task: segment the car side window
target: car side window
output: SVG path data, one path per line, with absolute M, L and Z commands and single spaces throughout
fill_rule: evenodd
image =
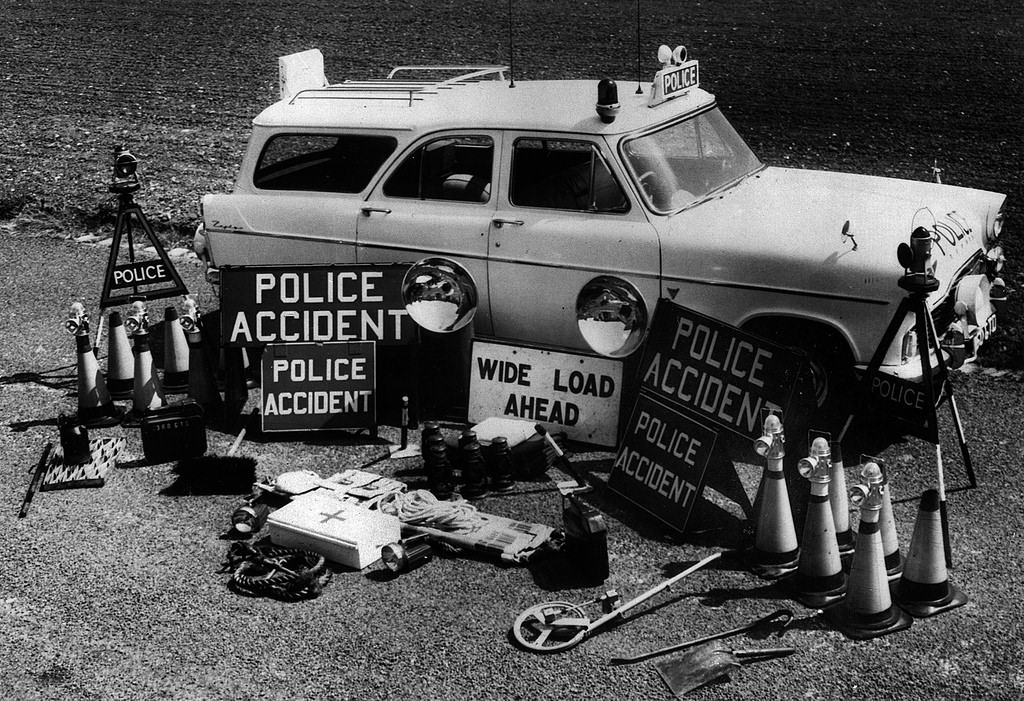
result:
M 471 202 L 489 202 L 494 147 L 492 138 L 485 136 L 454 136 L 434 140 L 418 148 L 406 157 L 384 184 L 383 195 L 394 197 Z
M 585 141 L 537 138 L 520 138 L 513 146 L 510 198 L 513 205 L 597 212 L 621 213 L 629 210 L 628 200 L 601 153 L 592 143 Z
M 254 172 L 253 183 L 256 188 L 270 190 L 289 190 L 342 193 L 357 193 L 362 191 L 398 145 L 394 137 L 366 135 L 282 134 L 271 138 L 264 147 Z

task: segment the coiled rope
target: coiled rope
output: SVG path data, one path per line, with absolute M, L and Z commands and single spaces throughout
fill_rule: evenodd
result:
M 286 601 L 316 598 L 333 575 L 323 556 L 313 552 L 299 549 L 268 545 L 254 546 L 247 543 L 237 542 L 230 547 L 223 571 L 232 570 L 229 586 L 237 592 L 249 596 L 267 596 Z
M 381 500 L 378 507 L 381 512 L 395 516 L 404 524 L 434 528 L 446 531 L 461 531 L 468 530 L 480 520 L 476 506 L 464 500 L 442 501 L 429 491 L 420 489 L 407 492 L 386 494 Z

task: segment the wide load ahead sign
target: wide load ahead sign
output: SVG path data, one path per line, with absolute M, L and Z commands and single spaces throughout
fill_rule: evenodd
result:
M 361 340 L 372 341 L 385 345 L 407 345 L 417 342 L 416 326 L 406 310 L 401 293 L 401 284 L 408 265 L 352 265 L 348 266 L 274 266 L 228 267 L 221 269 L 221 301 L 222 337 L 224 345 L 235 347 L 261 346 L 273 343 L 322 343 Z
M 359 342 L 316 344 L 272 344 L 262 355 L 261 415 L 263 431 L 315 430 L 371 427 L 376 424 L 375 377 L 375 344 L 367 341 Z
M 568 438 L 602 446 L 614 446 L 622 393 L 622 362 L 605 358 L 496 343 L 475 341 L 473 345 L 470 372 L 469 421 L 476 422 L 492 417 L 508 417 L 544 424 L 554 430 L 566 431 Z

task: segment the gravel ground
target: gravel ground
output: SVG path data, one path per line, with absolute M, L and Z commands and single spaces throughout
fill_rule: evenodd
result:
M 169 247 L 191 234 L 201 193 L 229 189 L 252 116 L 275 96 L 276 56 L 314 46 L 324 49 L 331 79 L 375 74 L 398 62 L 507 62 L 504 10 L 486 2 L 353 2 L 227 2 L 206 6 L 174 0 L 48 2 L 35 0 L 0 4 L 7 41 L 0 65 L 0 291 L 14 313 L 0 316 L 4 350 L 0 357 L 0 499 L 6 514 L 7 552 L 0 564 L 0 692 L 14 699 L 647 699 L 670 698 L 651 663 L 610 668 L 608 657 L 635 654 L 745 623 L 780 607 L 792 607 L 798 620 L 784 640 L 800 650 L 794 657 L 747 666 L 724 683 L 693 693 L 696 699 L 1024 699 L 1020 614 L 1022 403 L 1019 282 L 1012 268 L 1007 279 L 1017 293 L 985 372 L 955 373 L 953 380 L 979 487 L 970 490 L 946 409 L 940 410 L 954 559 L 950 577 L 971 599 L 966 606 L 873 641 L 852 642 L 770 585 L 729 562 L 696 574 L 564 655 L 537 655 L 521 651 L 508 640 L 509 626 L 521 610 L 546 600 L 584 601 L 612 587 L 629 600 L 706 555 L 735 545 L 737 522 L 703 515 L 701 536 L 678 539 L 604 489 L 613 456 L 573 447 L 597 487 L 586 499 L 607 516 L 611 574 L 604 587 L 584 587 L 556 567 L 505 567 L 472 556 L 441 557 L 397 579 L 339 568 L 319 599 L 290 603 L 237 595 L 219 570 L 230 543 L 222 537 L 239 496 L 171 496 L 172 465 L 145 465 L 137 431 L 120 427 L 92 433 L 127 438 L 130 454 L 99 489 L 39 493 L 26 519 L 15 517 L 43 444 L 56 439 L 55 416 L 75 410 L 75 351 L 61 324 L 73 298 L 96 308 L 108 249 L 70 240 L 87 233 L 109 234 L 114 220 L 106 188 L 113 145 L 125 141 L 143 160 L 147 186 L 138 199 Z M 643 1 L 644 44 L 685 42 L 703 63 L 703 76 L 753 147 L 770 163 L 929 179 L 936 158 L 946 181 L 1010 193 L 1009 258 L 1020 260 L 1022 56 L 1022 12 L 1013 2 L 865 4 L 835 10 L 815 3 L 703 2 L 690 7 Z M 567 4 L 517 0 L 516 71 L 523 77 L 634 75 L 634 4 L 604 0 Z M 298 438 L 250 434 L 241 452 L 257 459 L 260 476 L 310 468 L 325 476 L 382 457 L 398 432 L 383 426 L 379 442 L 358 436 Z M 856 424 L 844 452 L 884 456 L 892 470 L 897 526 L 905 553 L 922 491 L 934 483 L 935 456 L 927 444 Z M 479 501 L 481 510 L 559 527 L 561 503 L 550 481 L 521 482 L 513 495 Z M 373 468 L 416 484 L 422 477 L 419 460 L 382 461 Z M 195 263 L 183 259 L 178 268 L 208 310 L 215 305 Z M 238 425 L 210 430 L 210 451 L 223 454 Z M 752 498 L 761 469 L 741 462 L 736 467 L 746 494 Z M 737 639 L 754 648 L 770 641 Z

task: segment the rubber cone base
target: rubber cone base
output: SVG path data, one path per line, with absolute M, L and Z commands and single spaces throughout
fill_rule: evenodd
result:
M 124 410 L 113 404 L 108 405 L 88 408 L 80 408 L 75 418 L 78 423 L 89 428 L 101 428 L 114 426 L 124 422 Z
M 861 614 L 851 611 L 844 605 L 837 605 L 825 610 L 824 615 L 831 625 L 851 639 L 862 640 L 872 639 L 909 628 L 913 622 L 913 617 L 897 605 L 890 605 L 888 609 L 874 614 Z
M 791 551 L 780 553 L 767 552 L 754 547 L 744 551 L 743 560 L 746 567 L 754 574 L 765 579 L 779 579 L 796 571 L 799 563 L 799 548 Z
M 128 400 L 133 398 L 134 378 L 113 378 L 107 377 L 106 382 L 109 393 L 112 399 L 117 400 Z
M 847 590 L 846 575 L 842 572 L 829 576 L 809 576 L 798 572 L 780 582 L 783 589 L 789 597 L 807 607 L 820 609 L 827 608 L 843 600 Z
M 917 618 L 926 618 L 966 604 L 969 598 L 957 587 L 948 581 L 940 584 L 923 584 L 901 580 L 895 589 L 894 596 L 895 603 L 906 612 Z

